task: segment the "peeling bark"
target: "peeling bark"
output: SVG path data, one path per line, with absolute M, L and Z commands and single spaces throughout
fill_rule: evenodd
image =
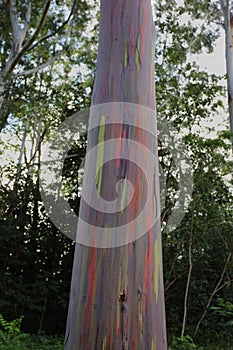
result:
M 66 333 L 65 350 L 103 349 L 146 350 L 167 350 L 166 339 L 162 267 L 160 220 L 146 233 L 138 240 L 124 246 L 113 248 L 97 248 L 76 244 Z M 102 0 L 100 14 L 100 34 L 96 76 L 92 101 L 93 105 L 111 102 L 126 102 L 142 105 L 155 110 L 154 71 L 154 51 L 155 33 L 150 0 Z M 120 160 L 126 148 L 127 140 L 133 138 L 155 152 L 154 138 L 144 132 L 139 125 L 135 127 L 128 126 L 123 124 L 104 125 L 104 119 L 98 130 L 93 130 L 88 136 L 88 144 L 90 148 L 102 141 L 118 138 L 119 158 L 105 166 L 98 178 L 98 190 L 102 198 L 109 198 L 110 188 L 114 188 L 116 182 L 126 176 L 133 184 L 136 192 L 130 205 L 126 207 L 124 214 L 128 219 L 133 219 L 142 208 L 145 200 L 146 188 L 140 169 L 136 168 L 132 165 Z M 110 225 L 119 226 L 121 222 L 121 215 L 106 216 L 101 212 L 94 211 L 82 202 L 79 216 L 86 215 L 87 222 L 101 223 L 106 227 Z M 96 160 L 86 171 L 85 176 L 95 177 Z M 160 212 L 159 201 L 158 173 L 156 175 L 157 181 L 155 186 L 156 196 L 158 206 L 156 210 Z M 136 154 L 135 148 L 128 151 Z M 150 228 L 150 214 L 147 219 Z M 132 220 L 132 231 L 135 225 Z M 152 125 L 152 132 L 156 132 Z

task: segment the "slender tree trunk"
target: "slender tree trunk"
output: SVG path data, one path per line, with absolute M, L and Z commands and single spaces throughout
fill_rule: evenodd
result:
M 25 123 L 23 135 L 21 143 L 20 151 L 18 160 L 17 165 L 17 170 L 15 183 L 16 182 L 19 180 L 21 169 L 23 157 L 25 149 L 26 140 L 28 131 L 29 123 L 29 117 L 28 115 Z
M 229 114 L 230 124 L 230 129 L 232 134 L 233 132 L 233 15 L 231 12 L 231 4 L 229 0 L 220 0 L 222 10 L 224 17 L 225 36 L 226 56 L 227 81 L 228 95 Z M 232 138 L 232 148 L 233 146 L 233 136 Z
M 2 107 L 4 100 L 5 87 L 5 83 L 1 74 L 1 71 L 0 74 L 0 131 L 2 130 L 5 124 L 5 119 L 3 115 L 2 108 Z
M 159 199 L 158 172 L 150 176 L 157 179 L 153 183 L 157 206 L 154 201 L 146 217 L 147 233 L 128 244 L 113 248 L 100 248 L 90 247 L 77 243 L 75 251 L 69 308 L 66 333 L 65 350 L 103 349 L 162 350 L 167 349 L 166 340 L 162 265 L 160 219 L 151 228 L 152 215 L 160 213 Z M 154 72 L 154 51 L 155 31 L 150 0 L 102 0 L 100 14 L 100 34 L 96 77 L 93 94 L 92 105 L 96 105 L 111 102 L 127 102 L 155 109 Z M 146 146 L 154 153 L 158 153 L 153 137 L 144 131 L 143 127 L 147 120 L 138 118 L 138 123 L 135 127 L 125 123 L 102 125 L 88 133 L 88 149 L 106 140 L 117 139 L 116 147 L 114 151 L 117 155 L 115 160 L 107 163 L 98 179 L 97 187 L 101 197 L 109 200 L 117 182 L 126 178 L 133 184 L 135 191 L 132 201 L 124 210 L 122 216 L 118 213 L 106 215 L 91 208 L 82 200 L 80 215 L 88 222 L 94 225 L 103 227 L 103 231 L 114 225 L 118 227 L 122 224 L 122 217 L 129 219 L 132 231 L 136 229 L 134 219 L 142 209 L 145 202 L 147 185 L 143 178 L 142 170 L 123 159 L 126 153 L 140 156 L 140 153 L 130 145 L 130 138 Z M 95 177 L 96 159 L 85 170 L 86 183 Z M 155 125 L 148 119 L 152 133 L 156 133 Z M 107 150 L 102 145 L 102 154 Z M 92 193 L 87 194 L 92 198 Z
M 184 309 L 182 326 L 181 337 L 184 337 L 186 324 L 187 320 L 188 306 L 188 299 L 190 288 L 191 282 L 191 278 L 193 266 L 192 259 L 192 248 L 193 230 L 194 211 L 194 205 L 192 208 L 192 215 L 191 228 L 189 242 L 189 266 L 187 280 L 185 292 L 184 303 Z

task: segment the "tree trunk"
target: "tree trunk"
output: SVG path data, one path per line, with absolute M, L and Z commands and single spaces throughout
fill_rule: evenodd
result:
M 231 12 L 231 5 L 229 0 L 220 0 L 222 10 L 224 17 L 225 36 L 226 54 L 226 63 L 227 77 L 228 99 L 229 110 L 230 128 L 231 133 L 233 134 L 233 15 Z M 233 136 L 232 138 L 232 148 L 233 146 Z
M 5 124 L 5 117 L 3 116 L 2 107 L 4 100 L 5 87 L 5 83 L 2 77 L 1 72 L 0 73 L 0 133 L 3 128 Z
M 153 183 L 152 191 L 153 195 L 145 219 L 145 233 L 140 238 L 132 239 L 130 243 L 110 248 L 101 248 L 93 243 L 93 246 L 76 243 L 66 334 L 65 350 L 103 349 L 162 350 L 167 349 L 166 340 L 162 264 L 160 220 L 153 220 L 160 215 L 158 175 L 158 167 L 152 167 L 147 179 L 143 176 L 143 170 L 128 160 L 145 156 L 148 161 L 149 152 L 157 153 L 157 146 L 155 142 L 156 126 L 152 119 L 145 120 L 139 116 L 143 106 L 155 111 L 154 53 L 155 31 L 150 0 L 102 0 L 100 14 L 100 34 L 96 76 L 93 94 L 92 106 L 112 102 L 123 102 L 124 120 L 121 115 L 117 123 L 117 105 L 113 104 L 112 111 L 113 117 L 91 115 L 90 126 L 98 119 L 99 127 L 89 129 L 88 140 L 88 150 L 98 146 L 94 159 L 88 163 L 85 169 L 84 189 L 89 185 L 87 196 L 92 200 L 94 191 L 89 184 L 95 182 L 101 197 L 111 202 L 118 196 L 114 189 L 119 181 L 129 179 L 135 190 L 131 203 L 117 212 L 107 214 L 92 208 L 82 199 L 80 217 L 93 226 L 92 233 L 85 225 L 81 227 L 81 235 L 95 234 L 95 227 L 102 227 L 103 233 L 113 227 L 120 227 L 126 222 L 130 222 L 130 235 L 134 236 L 136 229 L 136 219 L 151 193 L 147 193 L 149 182 Z M 103 160 L 107 151 L 107 141 L 116 139 L 114 154 L 116 155 L 114 161 L 106 162 L 102 170 L 97 173 L 97 165 L 100 153 Z M 129 103 L 137 104 L 137 124 L 133 126 L 126 113 Z M 148 148 L 143 156 L 140 152 L 140 147 L 131 144 L 132 139 Z M 119 186 L 121 190 L 121 202 L 125 190 Z M 105 123 L 109 117 L 112 123 Z

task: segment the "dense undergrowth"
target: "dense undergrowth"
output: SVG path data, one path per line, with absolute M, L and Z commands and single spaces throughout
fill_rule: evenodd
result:
M 9 322 L 5 320 L 0 313 L 0 350 L 64 350 L 64 340 L 62 336 L 48 336 L 44 334 L 32 335 L 27 333 L 23 333 L 20 328 L 23 317 L 17 319 Z M 233 339 L 226 337 L 222 334 L 223 335 L 218 335 L 214 338 L 209 335 L 205 338 L 204 344 L 197 345 L 190 336 L 180 337 L 168 336 L 170 337 L 168 350 L 229 350 L 233 349 Z M 209 338 L 212 341 L 208 341 Z

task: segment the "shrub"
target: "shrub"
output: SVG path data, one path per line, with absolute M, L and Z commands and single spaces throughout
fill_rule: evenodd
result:
M 200 347 L 194 343 L 192 338 L 189 336 L 185 336 L 183 337 L 178 337 L 173 340 L 169 347 L 169 350 L 203 350 L 203 347 Z
M 21 332 L 20 328 L 23 317 L 17 319 L 9 322 L 5 320 L 0 313 L 0 350 L 64 350 L 64 345 L 62 337 L 49 337 L 45 335 L 37 335 L 37 336 L 24 333 Z

